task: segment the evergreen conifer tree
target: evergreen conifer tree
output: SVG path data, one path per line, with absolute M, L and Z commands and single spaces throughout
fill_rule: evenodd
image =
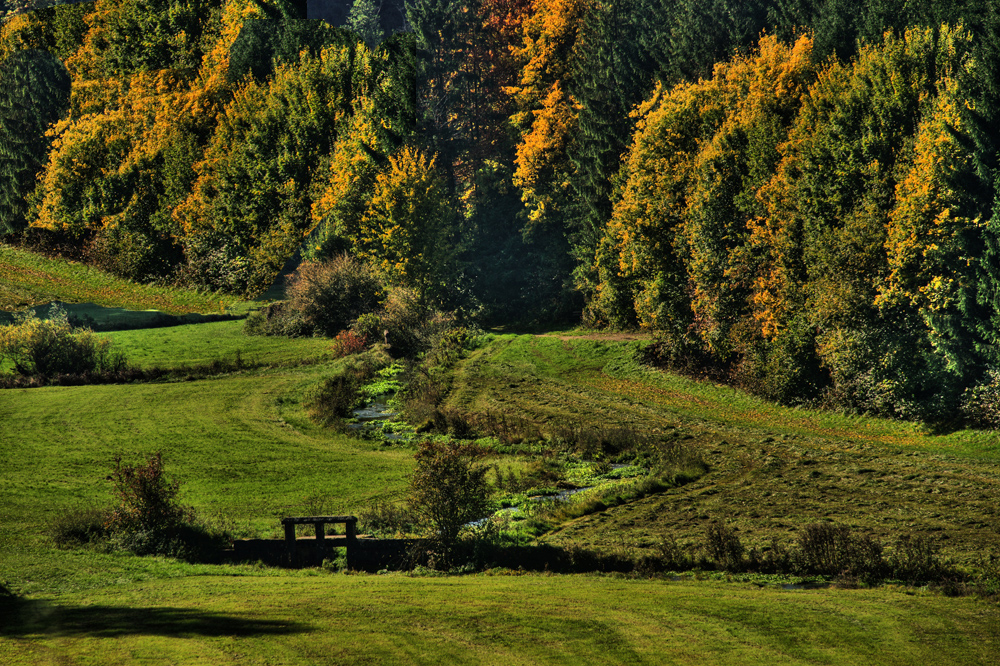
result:
M 0 236 L 22 230 L 26 225 L 27 204 L 25 198 L 30 192 L 37 174 L 44 162 L 49 144 L 45 131 L 68 107 L 71 83 L 69 75 L 62 63 L 47 51 L 37 50 L 16 51 L 0 65 Z
M 977 197 L 984 219 L 988 220 L 982 232 L 983 247 L 978 272 L 976 304 L 980 309 L 975 322 L 982 340 L 981 352 L 985 362 L 995 366 L 1000 365 L 1000 79 L 995 75 L 1000 64 L 1000 9 L 991 6 L 976 31 L 977 99 L 969 112 L 971 117 L 971 133 L 976 144 L 973 152 L 977 173 Z
M 638 13 L 638 0 L 611 0 L 606 3 L 594 4 L 586 22 L 573 78 L 573 95 L 581 106 L 578 135 L 569 153 L 574 169 L 571 185 L 576 197 L 575 209 L 570 216 L 574 227 L 571 231 L 573 250 L 584 269 L 590 266 L 606 220 L 610 218 L 612 186 L 611 178 L 616 172 L 633 130 L 633 122 L 628 113 L 652 88 L 654 65 L 636 37 L 642 33 L 643 20 Z
M 374 49 L 383 39 L 384 33 L 379 22 L 378 10 L 372 0 L 355 0 L 347 19 L 345 26 L 363 40 L 369 48 Z
M 425 143 L 432 148 L 432 152 L 440 155 L 439 165 L 446 170 L 450 189 L 455 190 L 454 163 L 459 150 L 459 137 L 454 117 L 458 105 L 455 75 L 459 69 L 462 56 L 459 38 L 464 17 L 463 4 L 449 0 L 413 0 L 407 3 L 407 20 L 415 33 L 417 53 L 417 123 Z

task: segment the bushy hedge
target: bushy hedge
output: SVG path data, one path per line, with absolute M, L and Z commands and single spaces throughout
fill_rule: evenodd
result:
M 376 310 L 383 294 L 382 286 L 374 272 L 367 264 L 345 254 L 323 262 L 305 262 L 289 277 L 287 290 L 289 298 L 289 308 L 294 312 L 300 313 L 304 321 L 317 333 L 331 337 L 348 327 L 361 314 Z
M 114 348 L 110 339 L 98 336 L 88 329 L 76 329 L 70 324 L 66 311 L 57 305 L 51 308 L 47 319 L 41 319 L 31 310 L 18 314 L 13 324 L 0 326 L 0 360 L 8 359 L 13 363 L 15 372 L 20 375 L 44 378 L 62 374 L 109 373 L 119 372 L 127 368 L 126 356 Z
M 454 325 L 455 316 L 430 308 L 415 289 L 403 286 L 385 287 L 369 264 L 347 254 L 323 261 L 305 261 L 288 279 L 288 300 L 271 304 L 247 317 L 244 330 L 247 334 L 299 336 L 307 335 L 340 336 L 336 351 L 343 351 L 345 339 L 365 341 L 367 345 L 383 343 L 393 357 L 411 357 L 431 349 L 436 339 Z M 349 349 L 356 349 L 357 345 L 348 345 Z
M 331 337 L 348 328 L 361 315 L 375 311 L 379 307 L 383 294 L 382 285 L 368 265 L 346 254 L 324 261 L 305 261 L 288 278 L 287 287 L 288 301 L 273 304 L 249 316 L 245 329 L 248 334 L 269 335 L 322 335 Z

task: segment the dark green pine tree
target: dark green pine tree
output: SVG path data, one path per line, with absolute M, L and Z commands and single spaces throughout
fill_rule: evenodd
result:
M 45 136 L 46 129 L 68 109 L 71 84 L 70 76 L 60 60 L 46 51 L 38 50 L 27 50 L 14 52 L 0 66 L 0 236 L 20 231 L 27 226 L 27 196 L 32 190 L 36 176 L 44 164 L 51 140 Z
M 634 120 L 629 114 L 651 91 L 654 80 L 659 79 L 668 85 L 710 74 L 715 62 L 730 57 L 735 49 L 747 50 L 752 47 L 767 24 L 770 3 L 766 0 L 612 0 L 604 3 L 594 3 L 586 20 L 575 64 L 573 94 L 582 107 L 579 118 L 579 132 L 569 154 L 575 170 L 571 180 L 576 202 L 570 217 L 574 225 L 570 232 L 574 255 L 579 263 L 577 280 L 583 284 L 589 283 L 587 274 L 604 227 L 611 214 L 613 188 L 612 181 L 619 168 L 634 128 Z
M 379 44 L 378 52 L 387 56 L 382 67 L 374 76 L 381 79 L 381 84 L 371 88 L 382 117 L 391 120 L 390 124 L 393 130 L 383 128 L 393 149 L 399 148 L 416 130 L 417 114 L 416 80 L 417 62 L 415 39 L 413 33 L 395 33 Z
M 365 42 L 368 47 L 373 49 L 384 39 L 384 32 L 379 22 L 378 10 L 372 0 L 355 0 L 349 13 L 345 26 Z
M 976 163 L 976 197 L 984 219 L 988 220 L 982 235 L 982 254 L 978 266 L 977 288 L 975 305 L 979 308 L 974 318 L 981 341 L 980 354 L 985 362 L 995 367 L 1000 367 L 1000 80 L 995 73 L 1000 70 L 1000 9 L 991 6 L 982 16 L 979 25 L 975 27 L 976 49 L 975 55 L 977 78 L 976 103 L 970 111 L 972 134 L 976 144 L 972 152 Z
M 331 45 L 353 46 L 357 39 L 345 29 L 333 27 L 324 21 L 299 18 L 297 6 L 288 0 L 284 0 L 275 7 L 264 5 L 266 18 L 247 20 L 242 26 L 239 34 L 230 49 L 230 60 L 226 78 L 235 83 L 249 74 L 257 81 L 263 81 L 273 73 L 277 64 L 297 62 L 303 49 L 316 56 L 323 48 Z
M 730 58 L 736 49 L 747 50 L 756 44 L 761 32 L 768 24 L 768 11 L 772 3 L 768 0 L 642 0 L 649 8 L 644 12 L 657 18 L 648 25 L 644 38 L 653 42 L 646 46 L 657 60 L 665 82 L 672 83 L 682 79 L 692 80 L 711 75 L 715 63 Z
M 588 284 L 587 272 L 593 263 L 595 251 L 611 212 L 612 177 L 618 170 L 634 128 L 634 121 L 628 114 L 652 89 L 656 65 L 637 38 L 643 31 L 639 0 L 612 0 L 592 4 L 583 29 L 574 68 L 572 93 L 581 106 L 578 134 L 568 153 L 574 169 L 570 182 L 576 200 L 568 216 L 571 247 L 579 264 L 577 281 Z
M 769 23 L 780 38 L 790 40 L 798 33 L 804 30 L 812 31 L 814 38 L 814 53 L 821 59 L 831 55 L 847 60 L 855 53 L 860 22 L 868 21 L 872 16 L 871 22 L 881 24 L 878 17 L 885 13 L 882 8 L 888 4 L 902 3 L 907 0 L 872 0 L 860 6 L 852 0 L 772 0 L 768 9 Z M 881 38 L 880 26 L 871 31 Z
M 407 20 L 416 37 L 417 60 L 417 81 L 416 85 L 418 130 L 428 148 L 439 155 L 439 164 L 446 169 L 450 188 L 454 191 L 456 186 L 454 164 L 462 149 L 460 127 L 455 121 L 460 112 L 460 90 L 457 79 L 462 68 L 464 22 L 468 20 L 465 3 L 452 0 L 408 0 L 406 4 Z

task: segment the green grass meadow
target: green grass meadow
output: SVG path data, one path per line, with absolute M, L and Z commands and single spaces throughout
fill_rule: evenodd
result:
M 171 314 L 202 313 L 220 313 L 229 308 L 240 307 L 240 301 L 231 297 L 201 292 L 190 289 L 138 284 L 119 278 L 95 268 L 76 262 L 48 258 L 0 243 L 0 310 L 16 310 L 57 300 L 75 303 L 91 303 L 101 306 L 134 310 L 158 310 Z
M 456 577 L 361 576 L 298 572 L 270 575 L 232 569 L 223 574 L 145 581 L 68 595 L 56 595 L 27 605 L 18 623 L 0 631 L 0 659 L 7 664 L 119 664 L 142 663 L 187 664 L 466 664 L 580 664 L 992 664 L 997 656 L 996 610 L 965 600 L 888 590 L 782 590 L 732 583 L 631 580 L 599 576 L 487 575 Z
M 108 474 L 115 454 L 134 460 L 160 450 L 169 475 L 182 483 L 180 501 L 240 536 L 281 538 L 280 516 L 316 513 L 355 513 L 374 502 L 404 497 L 414 448 L 355 439 L 315 425 L 306 417 L 303 402 L 309 389 L 340 370 L 344 361 L 331 359 L 328 340 L 246 337 L 239 320 L 111 333 L 113 340 L 139 367 L 195 367 L 241 355 L 250 369 L 162 382 L 0 390 L 0 583 L 18 596 L 0 598 L 0 664 L 608 663 L 613 664 L 993 664 L 1000 658 L 1000 608 L 995 601 L 891 585 L 866 589 L 785 589 L 773 581 L 728 579 L 722 575 L 640 578 L 611 575 L 556 575 L 500 570 L 468 575 L 346 574 L 320 569 L 286 570 L 254 565 L 189 564 L 168 558 L 56 548 L 47 530 L 57 517 L 75 509 L 111 502 Z M 944 539 L 957 557 L 987 550 L 997 543 L 995 504 L 1000 478 L 995 434 L 961 432 L 932 436 L 914 425 L 771 406 L 730 389 L 649 370 L 634 361 L 635 341 L 594 339 L 586 335 L 493 335 L 454 367 L 448 406 L 469 411 L 502 411 L 531 419 L 543 429 L 565 423 L 629 427 L 681 436 L 705 456 L 710 472 L 694 483 L 559 525 L 542 540 L 602 548 L 650 549 L 664 535 L 695 539 L 710 520 L 724 514 L 746 538 L 791 538 L 795 527 L 821 516 L 887 535 L 910 524 Z
M 295 365 L 303 362 L 314 363 L 330 359 L 330 340 L 321 338 L 281 338 L 262 336 L 248 336 L 243 333 L 243 320 L 226 321 L 139 330 L 119 331 L 105 334 L 125 351 L 130 362 L 142 368 L 173 368 L 205 365 L 217 360 L 233 361 L 238 353 L 244 362 L 255 365 L 272 366 Z

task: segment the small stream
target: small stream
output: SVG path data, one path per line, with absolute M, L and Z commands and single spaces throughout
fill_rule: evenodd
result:
M 577 488 L 567 489 L 551 495 L 538 495 L 527 498 L 529 502 L 536 502 L 547 501 L 558 502 L 567 500 L 569 497 L 590 489 L 594 486 L 586 486 Z M 492 517 L 514 513 L 521 510 L 515 506 L 501 509 L 497 511 L 492 515 L 466 524 L 467 527 L 475 527 L 485 523 Z
M 352 414 L 356 422 L 347 424 L 348 429 L 360 433 L 372 433 L 380 430 L 379 424 L 394 417 L 397 413 L 387 404 L 391 394 L 382 394 L 363 407 L 353 410 Z M 382 432 L 382 436 L 389 441 L 396 441 L 402 439 L 402 435 L 395 433 L 388 433 Z
M 364 406 L 351 411 L 355 422 L 347 424 L 348 429 L 361 434 L 379 432 L 386 441 L 397 441 L 402 439 L 403 435 L 381 431 L 380 424 L 393 418 L 397 413 L 387 404 L 392 394 L 382 394 Z M 564 501 L 577 494 L 595 487 L 593 485 L 562 490 L 557 493 L 549 495 L 538 495 L 527 498 L 531 502 L 539 502 L 546 501 L 559 502 Z M 473 527 L 484 524 L 492 516 L 469 522 L 466 526 Z M 509 507 L 498 511 L 493 516 L 518 511 L 518 507 Z M 630 466 L 623 464 L 612 464 L 611 469 L 620 469 Z

